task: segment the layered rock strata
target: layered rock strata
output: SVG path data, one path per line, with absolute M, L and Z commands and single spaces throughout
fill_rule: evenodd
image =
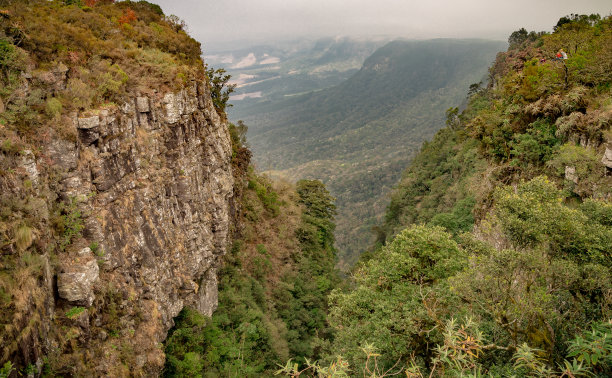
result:
M 33 328 L 44 329 L 39 340 L 16 345 L 22 352 L 25 363 L 41 366 L 41 356 L 62 356 L 69 352 L 100 376 L 134 374 L 156 375 L 161 371 L 164 361 L 162 342 L 173 323 L 173 318 L 186 306 L 191 306 L 210 316 L 217 305 L 217 266 L 228 242 L 230 204 L 233 196 L 233 179 L 231 169 L 231 144 L 226 123 L 215 111 L 206 82 L 194 82 L 179 92 L 135 97 L 121 105 L 73 115 L 71 128 L 77 137 L 71 141 L 53 134 L 40 154 L 25 153 L 21 164 L 31 178 L 33 189 L 39 193 L 50 190 L 58 196 L 47 204 L 64 203 L 64 216 L 78 224 L 81 236 L 70 241 L 51 266 L 45 294 L 50 302 L 40 313 L 40 323 Z M 65 329 L 69 329 L 77 347 L 70 350 L 65 347 Z M 53 181 L 39 179 L 53 171 Z M 16 333 L 16 338 L 38 337 Z M 64 331 L 57 330 L 62 321 Z M 55 182 L 51 186 L 40 182 Z M 43 164 L 48 168 L 36 169 Z

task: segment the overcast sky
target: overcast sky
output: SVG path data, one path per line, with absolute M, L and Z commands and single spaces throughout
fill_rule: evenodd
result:
M 361 36 L 382 35 L 421 39 L 442 37 L 481 38 L 505 40 L 512 31 L 524 27 L 528 30 L 550 31 L 560 17 L 571 13 L 608 15 L 612 13 L 612 1 L 608 0 L 150 0 L 161 5 L 166 14 L 174 14 L 186 21 L 190 34 L 203 44 L 203 50 L 220 50 L 225 46 L 229 48 L 237 41 L 249 41 L 282 40 L 305 36 Z

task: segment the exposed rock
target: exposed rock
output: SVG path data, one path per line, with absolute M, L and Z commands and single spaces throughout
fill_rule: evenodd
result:
M 93 290 L 93 286 L 99 277 L 99 267 L 89 247 L 79 250 L 77 257 L 61 264 L 57 282 L 59 296 L 71 302 L 87 306 L 91 306 L 95 298 Z
M 1 98 L 0 99 L 0 113 L 3 113 L 5 111 L 5 107 L 3 102 Z
M 67 201 L 74 199 L 80 202 L 87 200 L 87 196 L 90 192 L 87 185 L 85 185 L 79 176 L 73 176 L 67 178 L 62 181 L 62 189 L 63 187 L 62 195 L 63 199 Z
M 66 88 L 68 67 L 62 63 L 59 64 L 49 71 L 43 71 L 36 74 L 35 79 L 41 83 L 51 87 L 51 89 L 57 91 L 62 90 Z M 31 79 L 32 75 L 28 73 L 29 77 L 26 76 L 27 79 Z
M 25 170 L 28 176 L 32 183 L 37 184 L 38 182 L 39 173 L 36 162 L 35 157 L 31 150 L 24 150 L 22 157 L 22 166 Z
M 165 105 L 166 113 L 166 122 L 172 124 L 177 122 L 180 118 L 182 111 L 180 107 L 181 103 L 177 101 L 177 97 L 174 93 L 169 93 L 164 96 L 163 101 Z
M 90 129 L 95 128 L 100 126 L 100 117 L 96 115 L 96 116 L 89 117 L 85 118 L 79 118 L 78 121 L 78 128 L 81 129 Z
M 47 145 L 46 154 L 52 159 L 52 163 L 55 164 L 63 170 L 68 171 L 75 169 L 77 166 L 77 152 L 75 143 L 55 137 L 53 137 Z
M 146 97 L 137 97 L 136 102 L 136 107 L 138 112 L 142 113 L 146 113 L 150 111 L 149 102 L 148 98 Z
M 66 88 L 68 67 L 62 63 L 59 63 L 53 70 L 52 72 L 54 76 L 54 89 L 59 90 L 63 90 Z
M 231 170 L 231 144 L 226 123 L 221 121 L 213 106 L 206 83 L 195 83 L 176 93 L 168 93 L 158 98 L 137 97 L 135 101 L 98 112 L 98 116 L 78 118 L 79 166 L 62 181 L 64 195 L 77 196 L 97 192 L 78 205 L 83 217 L 83 235 L 88 241 L 100 243 L 97 258 L 103 267 L 98 291 L 105 292 L 110 286 L 125 298 L 131 298 L 126 308 L 145 315 L 133 320 L 126 314 L 124 321 L 135 321 L 133 337 L 126 339 L 139 353 L 138 364 L 143 364 L 148 372 L 160 371 L 163 365 L 163 354 L 157 347 L 173 324 L 173 319 L 186 306 L 191 306 L 210 316 L 217 305 L 217 267 L 228 243 L 230 201 L 233 194 L 233 178 Z M 71 298 L 91 297 L 78 287 L 70 292 Z M 92 330 L 97 342 L 104 343 L 98 331 Z M 63 298 L 68 297 L 69 290 L 64 289 Z M 99 366 L 112 366 L 111 360 Z
M 211 270 L 207 272 L 206 279 L 202 281 L 202 287 L 199 288 L 198 293 L 199 293 L 198 300 L 196 304 L 196 309 L 203 314 L 207 316 L 212 316 L 212 314 L 217 307 L 218 299 L 218 282 L 215 270 Z
M 577 176 L 575 167 L 567 166 L 565 168 L 565 179 L 574 183 L 574 184 L 578 184 L 578 174 Z
M 606 167 L 612 169 L 612 149 L 611 149 L 608 147 L 606 147 L 606 149 L 601 161 Z

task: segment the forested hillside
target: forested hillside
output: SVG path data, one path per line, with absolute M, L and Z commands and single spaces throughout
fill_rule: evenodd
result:
M 509 51 L 499 54 L 491 70 L 492 81 L 483 88 L 472 87 L 467 108 L 462 112 L 449 108 L 446 128 L 438 132 L 432 141 L 424 144 L 393 193 L 379 237 L 379 246 L 363 256 L 353 273 L 353 287 L 331 292 L 329 321 L 336 333 L 326 361 L 356 376 L 404 371 L 409 377 L 436 376 L 610 376 L 612 363 L 612 202 L 612 131 L 612 18 L 574 15 L 562 18 L 552 34 L 528 32 L 523 29 L 511 34 Z M 569 59 L 553 59 L 561 47 L 567 52 Z M 321 371 L 321 364 L 310 367 L 309 371 Z M 289 364 L 283 371 L 296 371 Z M 340 365 L 336 355 L 344 356 Z
M 394 41 L 379 49 L 365 61 L 360 71 L 343 83 L 327 90 L 296 96 L 285 101 L 262 104 L 243 120 L 249 127 L 249 134 L 257 167 L 295 180 L 305 177 L 323 180 L 337 199 L 338 246 L 341 259 L 345 268 L 355 261 L 363 245 L 371 243 L 373 239 L 370 229 L 375 223 L 375 218 L 382 215 L 390 189 L 399 178 L 401 172 L 423 141 L 433 135 L 443 124 L 445 109 L 461 102 L 469 85 L 482 80 L 495 55 L 505 44 L 501 42 L 477 40 L 440 40 L 426 41 Z

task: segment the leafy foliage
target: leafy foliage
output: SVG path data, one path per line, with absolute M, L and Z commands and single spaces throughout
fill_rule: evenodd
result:
M 587 331 L 580 335 L 570 342 L 568 349 L 569 350 L 568 357 L 574 358 L 577 362 L 585 365 L 593 369 L 593 371 L 600 375 L 608 375 L 612 374 L 612 323 L 608 322 L 603 322 L 594 324 L 591 331 Z
M 3 378 L 7 378 L 11 375 L 14 370 L 14 368 L 11 362 L 9 361 L 7 361 L 0 370 L 0 377 Z
M 228 103 L 230 95 L 234 90 L 237 85 L 228 83 L 232 75 L 226 74 L 226 70 L 221 68 L 217 69 L 207 67 L 205 71 L 211 87 L 211 95 L 215 108 L 220 112 L 224 112 L 226 107 L 232 105 Z
M 437 326 L 455 311 L 457 300 L 449 290 L 446 279 L 462 268 L 465 263 L 465 255 L 447 233 L 438 227 L 414 226 L 404 230 L 386 247 L 374 256 L 355 273 L 355 288 L 347 292 L 335 290 L 330 297 L 331 303 L 330 322 L 336 329 L 334 350 L 347 358 L 351 365 L 360 366 L 363 362 L 359 349 L 365 342 L 374 345 L 381 354 L 379 364 L 389 369 L 398 360 L 406 360 L 412 353 L 422 362 L 432 357 L 434 350 L 422 349 L 425 343 L 434 344 L 443 340 Z

